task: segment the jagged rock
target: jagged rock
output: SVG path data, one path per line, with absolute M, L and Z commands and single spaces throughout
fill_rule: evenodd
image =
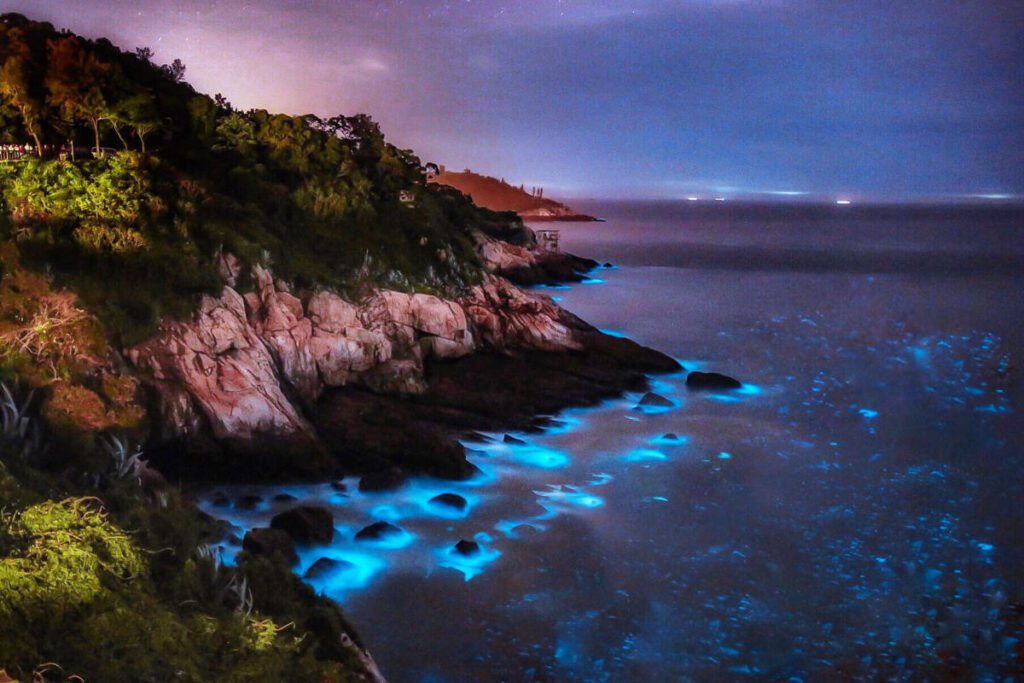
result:
M 333 539 L 334 533 L 333 518 L 329 509 L 318 506 L 300 506 L 274 516 L 271 521 L 270 526 L 274 529 L 279 529 L 287 533 L 291 538 L 300 543 L 330 543 Z
M 395 490 L 405 483 L 407 476 L 402 470 L 395 468 L 378 471 L 363 476 L 360 480 L 358 486 L 359 491 L 364 492 L 373 492 Z
M 471 556 L 480 552 L 480 548 L 478 543 L 474 541 L 470 541 L 463 539 L 455 544 L 454 549 L 456 553 L 466 556 Z
M 255 555 L 263 555 L 267 556 L 279 554 L 291 564 L 296 564 L 299 558 L 296 552 L 294 540 L 282 530 L 271 528 L 255 528 L 246 533 L 242 541 L 242 549 Z
M 566 322 L 568 316 L 550 299 L 527 293 L 506 280 L 489 274 L 481 284 L 473 288 L 461 302 L 484 344 L 499 351 L 518 350 L 564 351 L 581 349 L 582 345 Z
M 686 386 L 690 389 L 721 389 L 728 390 L 741 388 L 742 384 L 737 380 L 731 377 L 715 372 L 703 372 L 693 371 L 688 374 L 686 380 Z
M 191 323 L 169 322 L 164 324 L 160 335 L 128 350 L 126 354 L 133 364 L 150 374 L 164 403 L 180 401 L 182 389 L 199 406 L 215 438 L 246 444 L 256 444 L 261 436 L 292 439 L 298 444 L 315 442 L 312 427 L 285 395 L 275 360 L 246 317 L 243 297 L 227 286 L 219 297 L 203 296 L 197 315 Z M 180 423 L 175 430 L 180 433 L 187 432 L 188 426 Z
M 326 557 L 322 557 L 317 560 L 308 568 L 304 574 L 304 578 L 311 579 L 315 579 L 322 578 L 336 572 L 341 571 L 355 567 L 353 563 L 343 560 Z
M 429 501 L 429 503 L 449 507 L 460 511 L 465 509 L 467 502 L 465 498 L 457 494 L 451 493 L 443 493 L 432 497 Z
M 674 405 L 670 400 L 660 395 L 653 392 L 647 392 L 637 404 L 637 407 L 673 407 Z
M 354 538 L 358 541 L 371 540 L 377 540 L 390 535 L 396 534 L 401 532 L 400 528 L 387 522 L 379 521 L 365 527 L 355 534 Z
M 526 445 L 527 442 L 523 440 L 508 434 L 505 434 L 503 438 L 503 443 L 507 444 L 516 445 Z
M 236 509 L 247 510 L 252 510 L 257 508 L 263 499 L 257 495 L 244 495 L 236 499 L 234 506 Z

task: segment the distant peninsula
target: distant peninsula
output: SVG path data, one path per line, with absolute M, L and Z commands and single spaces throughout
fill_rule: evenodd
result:
M 517 186 L 509 184 L 505 180 L 479 174 L 467 169 L 461 172 L 452 172 L 441 166 L 428 181 L 452 187 L 466 194 L 479 206 L 495 211 L 511 211 L 517 213 L 524 221 L 596 221 L 595 217 L 579 213 L 563 203 L 543 197 L 543 188 L 532 188 L 528 191 L 523 185 Z

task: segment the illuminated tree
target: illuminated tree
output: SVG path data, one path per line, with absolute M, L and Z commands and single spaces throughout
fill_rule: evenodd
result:
M 4 40 L 0 46 L 0 55 L 3 59 L 0 69 L 0 93 L 18 110 L 25 130 L 32 136 L 38 155 L 42 156 L 43 152 L 41 140 L 42 126 L 45 116 L 44 103 L 32 93 L 32 62 L 29 47 L 24 41 L 18 29 L 12 29 L 3 36 Z
M 112 67 L 100 61 L 93 52 L 85 50 L 77 37 L 69 35 L 47 42 L 49 61 L 46 82 L 50 104 L 59 110 L 70 121 L 82 120 L 88 122 L 93 129 L 96 155 L 101 155 L 100 122 L 112 119 L 113 113 L 107 90 Z

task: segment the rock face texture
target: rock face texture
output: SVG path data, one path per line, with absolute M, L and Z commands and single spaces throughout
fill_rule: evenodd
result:
M 428 295 L 379 290 L 357 304 L 325 290 L 296 294 L 267 270 L 256 265 L 252 270 L 253 291 L 242 294 L 227 284 L 218 297 L 206 296 L 192 322 L 165 322 L 158 335 L 126 351 L 127 358 L 149 379 L 158 397 L 161 439 L 187 441 L 206 435 L 243 453 L 265 448 L 268 442 L 298 452 L 319 446 L 319 436 L 307 417 L 326 387 L 356 386 L 384 395 L 422 395 L 426 390 L 424 359 L 453 360 L 481 350 L 508 354 L 523 351 L 573 351 L 583 348 L 582 335 L 592 335 L 594 329 L 562 310 L 548 298 L 527 293 L 499 276 L 489 275 L 459 302 Z M 238 281 L 238 263 L 229 255 L 221 255 L 222 274 L 226 282 Z

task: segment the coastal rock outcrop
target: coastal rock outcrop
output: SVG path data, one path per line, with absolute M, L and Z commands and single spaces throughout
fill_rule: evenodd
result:
M 489 275 L 458 302 L 425 294 L 378 290 L 357 305 L 322 289 L 305 295 L 305 303 L 266 268 L 252 267 L 253 291 L 242 294 L 226 285 L 218 297 L 205 296 L 192 322 L 164 322 L 158 335 L 126 351 L 126 357 L 149 377 L 159 399 L 162 439 L 195 439 L 208 431 L 213 439 L 249 451 L 268 438 L 297 452 L 317 445 L 318 435 L 305 416 L 325 388 L 353 384 L 381 394 L 416 395 L 426 391 L 423 362 L 429 358 L 446 360 L 464 357 L 481 347 L 505 353 L 522 350 L 565 351 L 583 348 L 573 329 L 579 323 L 546 297 L 527 293 L 501 277 Z M 228 254 L 219 256 L 225 281 L 238 281 L 238 262 Z
M 269 524 L 272 529 L 278 529 L 286 533 L 298 543 L 330 543 L 334 537 L 333 516 L 328 508 L 317 506 L 300 506 L 274 516 Z
M 726 375 L 714 372 L 705 372 L 693 371 L 688 374 L 685 383 L 688 389 L 696 390 L 709 389 L 718 389 L 727 390 L 738 389 L 742 387 L 742 383 L 733 378 Z

